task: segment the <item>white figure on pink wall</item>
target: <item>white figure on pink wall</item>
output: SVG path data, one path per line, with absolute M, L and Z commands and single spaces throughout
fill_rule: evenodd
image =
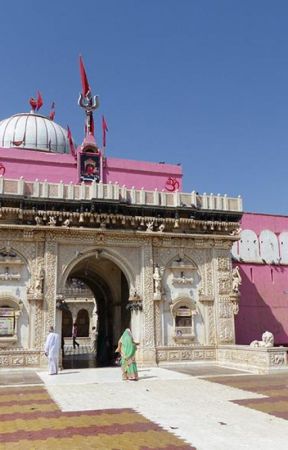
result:
M 282 264 L 288 264 L 288 232 L 286 231 L 285 231 L 281 233 L 280 232 L 279 239 L 280 254 L 279 263 Z
M 268 264 L 272 263 L 277 264 L 279 261 L 280 256 L 279 253 L 279 246 L 277 237 L 274 232 L 273 232 L 269 230 L 263 230 L 260 234 L 259 238 L 260 254 L 261 259 L 263 263 L 268 263 Z
M 241 232 L 240 240 L 234 244 L 238 250 L 238 258 L 236 255 L 236 259 L 240 261 L 242 260 L 246 262 L 261 262 L 259 251 L 259 243 L 257 235 L 254 231 L 247 229 Z

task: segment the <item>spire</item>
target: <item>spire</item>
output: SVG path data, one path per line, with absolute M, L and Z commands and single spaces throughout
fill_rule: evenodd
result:
M 84 109 L 86 114 L 85 129 L 85 139 L 92 136 L 94 139 L 94 124 L 93 111 L 99 107 L 99 96 L 92 96 L 92 95 L 85 68 L 82 56 L 80 56 L 80 74 L 82 87 L 82 91 L 80 94 L 78 101 L 79 106 Z M 95 144 L 96 146 L 96 141 Z

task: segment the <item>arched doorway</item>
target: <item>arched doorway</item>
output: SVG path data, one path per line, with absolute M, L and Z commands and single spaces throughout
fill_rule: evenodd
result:
M 71 311 L 69 310 L 63 310 L 62 313 L 62 336 L 63 338 L 72 336 L 72 327 L 73 323 Z
M 68 275 L 67 282 L 70 290 L 71 284 L 69 280 L 77 280 L 77 286 L 81 285 L 86 287 L 86 291 L 90 291 L 90 296 L 75 297 L 70 299 L 64 289 L 65 299 L 71 312 L 71 316 L 72 321 L 77 323 L 78 327 L 78 335 L 80 346 L 70 355 L 73 360 L 73 367 L 92 367 L 113 365 L 115 360 L 115 351 L 117 344 L 119 338 L 124 329 L 130 325 L 130 312 L 127 308 L 129 293 L 129 286 L 125 276 L 121 269 L 113 262 L 107 258 L 89 254 L 90 255 L 80 260 L 72 269 Z M 96 326 L 97 334 L 97 353 L 92 353 L 90 337 L 93 326 Z M 66 323 L 68 328 L 68 314 L 64 313 L 61 320 Z M 85 359 L 81 351 L 87 351 L 87 365 L 85 366 L 83 362 Z M 63 361 L 64 368 L 69 356 L 66 354 Z M 93 297 L 93 309 L 91 303 L 91 294 Z
M 89 321 L 90 323 L 88 311 L 85 309 L 80 309 L 79 313 L 78 311 L 76 322 L 78 327 L 78 337 L 89 337 Z

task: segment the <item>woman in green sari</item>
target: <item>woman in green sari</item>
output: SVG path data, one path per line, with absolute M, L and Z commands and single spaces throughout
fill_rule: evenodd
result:
M 131 331 L 127 328 L 122 335 L 118 342 L 118 346 L 115 352 L 119 352 L 121 355 L 121 360 L 122 376 L 123 380 L 129 380 L 138 381 L 138 373 L 135 358 L 136 348 L 137 350 L 136 344 L 133 339 Z

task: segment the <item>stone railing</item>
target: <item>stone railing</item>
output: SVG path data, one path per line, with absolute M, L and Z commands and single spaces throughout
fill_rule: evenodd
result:
M 220 365 L 227 365 L 225 366 L 251 371 L 257 373 L 272 373 L 275 371 L 283 370 L 288 372 L 288 366 L 287 355 L 288 347 L 253 347 L 242 345 L 221 345 L 216 349 L 217 361 Z
M 138 190 L 133 187 L 129 189 L 125 186 L 120 187 L 117 183 L 113 183 L 106 184 L 93 182 L 89 184 L 84 183 L 80 184 L 51 183 L 47 181 L 41 182 L 37 180 L 33 182 L 27 181 L 22 177 L 17 180 L 7 179 L 0 175 L 0 195 L 24 196 L 29 198 L 76 200 L 110 200 L 137 205 L 176 207 L 188 207 L 206 210 L 214 210 L 243 212 L 242 197 L 229 197 L 225 195 L 204 194 L 200 195 L 194 191 L 190 193 L 158 191 L 159 190 L 150 191 L 143 188 Z
M 83 299 L 81 298 L 93 299 L 94 301 L 94 297 L 92 292 L 90 289 L 72 288 L 65 288 L 63 292 L 65 299 L 70 298 Z

